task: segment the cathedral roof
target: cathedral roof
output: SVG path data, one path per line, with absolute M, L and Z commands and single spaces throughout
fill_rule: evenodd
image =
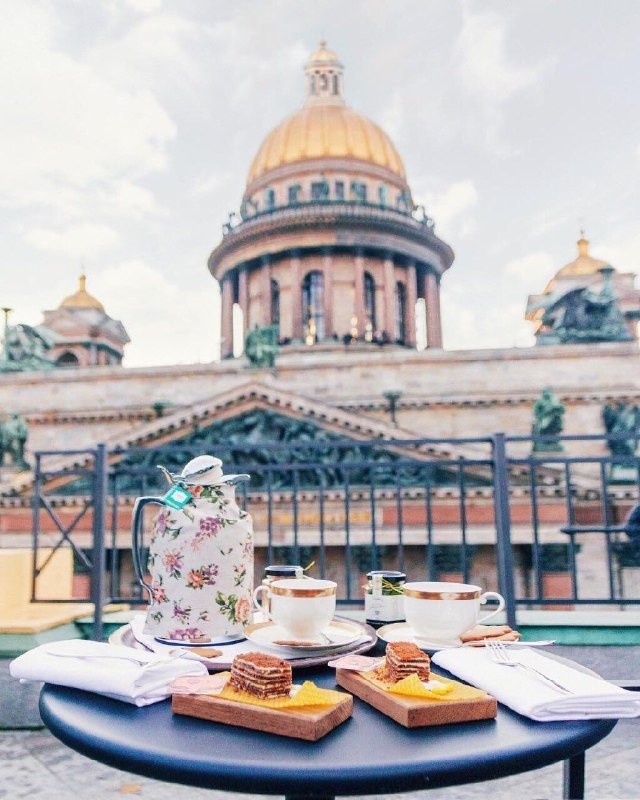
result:
M 269 172 L 282 166 L 311 159 L 338 158 L 352 159 L 385 168 L 405 181 L 406 175 L 402 160 L 390 138 L 378 125 L 346 105 L 342 90 L 342 66 L 334 52 L 328 49 L 325 42 L 321 42 L 318 50 L 312 54 L 305 68 L 307 79 L 307 98 L 304 106 L 284 120 L 271 131 L 260 146 L 249 171 L 247 185 Z
M 104 312 L 104 307 L 100 301 L 92 295 L 86 291 L 86 274 L 81 274 L 79 278 L 79 287 L 77 291 L 64 299 L 60 304 L 59 308 L 94 308 Z

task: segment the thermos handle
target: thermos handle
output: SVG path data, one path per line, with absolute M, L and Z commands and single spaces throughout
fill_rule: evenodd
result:
M 148 591 L 150 600 L 153 600 L 153 591 L 151 586 L 144 580 L 145 572 L 142 561 L 143 533 L 142 529 L 143 517 L 143 510 L 145 506 L 153 503 L 165 506 L 160 498 L 152 497 L 140 497 L 135 500 L 132 521 L 132 555 L 133 563 L 136 575 L 141 585 Z

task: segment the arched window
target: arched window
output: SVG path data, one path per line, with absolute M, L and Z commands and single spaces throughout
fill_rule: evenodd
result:
M 275 206 L 276 198 L 274 189 L 268 187 L 265 191 L 265 206 L 267 210 L 272 210 Z
M 77 357 L 74 353 L 69 351 L 64 351 L 58 358 L 56 362 L 58 366 L 65 367 L 69 367 L 76 366 L 80 363 Z
M 333 95 L 338 95 L 339 93 L 339 78 L 337 74 L 334 74 L 332 79 L 333 85 Z
M 395 340 L 400 343 L 404 343 L 406 336 L 406 290 L 403 283 L 397 281 L 396 285 L 395 296 Z
M 372 341 L 374 332 L 376 329 L 376 315 L 375 292 L 375 281 L 373 277 L 369 272 L 365 272 L 364 277 L 364 296 L 365 318 L 364 335 L 366 341 Z
M 271 319 L 271 324 L 277 327 L 279 334 L 280 328 L 280 289 L 278 281 L 272 279 L 270 285 L 270 297 Z
M 305 276 L 302 286 L 302 306 L 305 340 L 307 344 L 312 344 L 323 339 L 325 335 L 324 304 L 324 297 L 323 274 L 318 271 L 312 271 Z

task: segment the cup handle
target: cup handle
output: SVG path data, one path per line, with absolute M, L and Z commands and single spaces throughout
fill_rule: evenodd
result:
M 263 591 L 269 592 L 268 587 L 264 585 L 260 585 L 254 590 L 252 594 L 254 606 L 257 611 L 263 613 L 269 620 L 273 621 L 271 616 L 266 606 L 261 605 L 258 601 L 259 594 Z
M 480 598 L 481 605 L 485 603 L 487 598 L 492 597 L 497 598 L 499 602 L 498 608 L 483 617 L 479 619 L 477 624 L 481 624 L 488 620 L 496 615 L 505 608 L 505 600 L 500 594 L 496 592 L 489 591 L 482 594 Z

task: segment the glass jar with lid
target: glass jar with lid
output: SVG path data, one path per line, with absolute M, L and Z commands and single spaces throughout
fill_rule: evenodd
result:
M 365 588 L 365 615 L 367 623 L 375 626 L 379 626 L 390 623 L 403 621 L 405 619 L 403 597 L 403 589 L 407 574 L 399 571 L 375 570 L 367 573 L 368 582 Z
M 294 578 L 304 578 L 304 570 L 301 566 L 295 565 L 270 565 L 265 567 L 264 576 L 262 581 L 262 585 L 268 586 L 275 581 L 280 580 Z M 262 609 L 268 612 L 268 601 L 266 593 L 263 593 Z

